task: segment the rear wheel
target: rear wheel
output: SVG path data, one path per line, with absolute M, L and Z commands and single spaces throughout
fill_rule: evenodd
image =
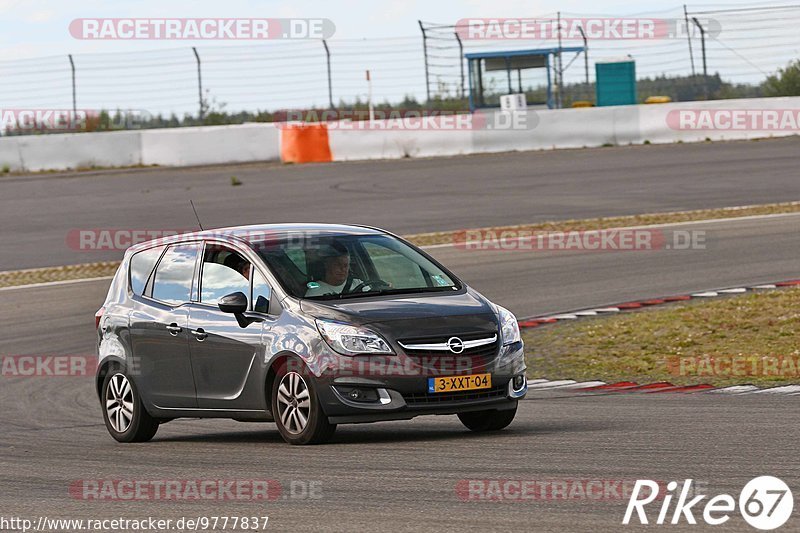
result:
M 319 399 L 316 393 L 315 386 L 311 377 L 292 370 L 280 369 L 273 383 L 271 396 L 275 422 L 281 435 L 286 442 L 294 445 L 317 444 L 327 442 L 335 431 L 337 425 L 329 423 L 321 408 Z
M 145 409 L 134 383 L 121 369 L 114 369 L 107 374 L 104 380 L 102 390 L 103 414 L 106 427 L 113 438 L 124 443 L 149 441 L 157 432 L 159 425 L 159 421 L 151 416 Z
M 461 413 L 457 415 L 461 422 L 469 429 L 476 432 L 496 431 L 501 430 L 510 425 L 514 418 L 517 410 L 516 403 L 512 409 L 504 410 L 489 410 Z

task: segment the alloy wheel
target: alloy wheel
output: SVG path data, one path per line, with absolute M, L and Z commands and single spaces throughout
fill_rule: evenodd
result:
M 310 392 L 307 384 L 301 375 L 295 372 L 290 372 L 283 376 L 277 392 L 278 412 L 282 425 L 289 433 L 296 434 L 302 433 L 307 426 L 311 410 Z
M 120 433 L 127 431 L 133 421 L 134 405 L 134 398 L 131 385 L 127 377 L 122 374 L 115 374 L 109 381 L 106 393 L 106 409 L 109 421 L 114 430 Z

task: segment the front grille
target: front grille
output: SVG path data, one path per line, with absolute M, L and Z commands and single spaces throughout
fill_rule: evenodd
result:
M 504 398 L 506 395 L 506 386 L 496 386 L 489 389 L 468 391 L 462 391 L 442 393 L 420 393 L 404 394 L 403 397 L 409 407 L 424 405 L 434 405 L 443 403 L 465 401 Z
M 412 349 L 404 348 L 404 352 L 416 365 L 426 369 L 435 371 L 439 374 L 445 374 L 449 373 L 466 374 L 482 371 L 494 361 L 497 355 L 500 341 L 498 337 L 494 343 L 467 349 L 458 355 L 451 352 Z M 455 336 L 465 341 L 489 338 L 498 334 L 494 331 L 444 336 L 404 339 L 399 341 L 402 345 L 446 343 L 451 337 Z

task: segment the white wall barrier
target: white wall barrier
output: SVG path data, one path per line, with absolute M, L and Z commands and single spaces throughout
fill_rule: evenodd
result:
M 692 129 L 683 127 L 680 116 L 732 112 L 746 113 L 767 110 L 777 111 L 785 118 L 800 115 L 800 97 L 780 98 L 748 99 L 557 110 L 529 110 L 522 116 L 524 124 L 511 128 L 498 111 L 488 112 L 468 128 L 409 128 L 402 119 L 383 121 L 370 128 L 357 128 L 348 122 L 329 126 L 329 141 L 334 161 L 451 156 L 478 153 L 569 148 L 595 147 L 611 144 L 667 143 L 746 139 L 800 134 L 800 125 L 762 128 L 730 128 Z M 13 170 L 35 170 L 144 165 L 176 166 L 278 160 L 281 153 L 279 129 L 268 123 L 251 123 L 240 125 L 199 127 L 118 132 L 0 137 L 0 167 L 8 166 Z
M 12 171 L 58 170 L 97 167 L 120 167 L 138 165 L 180 166 L 275 160 L 280 158 L 279 134 L 274 125 L 265 123 L 222 126 L 93 133 L 75 133 L 0 137 L 0 169 L 7 164 Z
M 181 166 L 276 160 L 280 158 L 279 130 L 272 123 L 249 123 L 241 125 L 195 127 L 182 128 L 142 130 L 142 163 L 146 165 Z
M 329 141 L 334 161 L 380 159 L 393 159 L 460 155 L 473 153 L 471 131 L 467 130 L 429 130 L 417 129 L 413 126 L 409 129 L 405 129 L 413 120 L 405 121 L 395 119 L 391 120 L 377 121 L 380 125 L 367 129 L 353 127 L 350 122 L 339 126 L 329 127 Z
M 141 164 L 141 140 L 139 132 L 120 132 L 85 133 L 0 137 L 0 167 L 7 165 L 13 170 L 37 171 L 55 169 L 124 166 Z
M 725 141 L 788 136 L 800 134 L 799 124 L 792 128 L 790 123 L 787 127 L 760 129 L 739 128 L 705 129 L 680 129 L 680 113 L 688 113 L 689 125 L 695 121 L 699 124 L 705 120 L 717 118 L 725 126 L 729 119 L 727 111 L 739 116 L 730 120 L 734 121 L 742 118 L 746 113 L 766 111 L 774 111 L 779 113 L 774 115 L 783 118 L 800 115 L 800 97 L 776 97 L 774 98 L 718 100 L 704 102 L 682 102 L 641 106 L 640 131 L 640 142 L 648 140 L 652 143 L 699 142 L 709 139 L 713 141 Z M 759 121 L 766 117 L 761 114 Z

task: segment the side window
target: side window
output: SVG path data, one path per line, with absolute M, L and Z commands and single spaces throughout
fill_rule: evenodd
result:
M 135 295 L 142 295 L 153 268 L 164 250 L 164 246 L 156 247 L 136 253 L 131 257 L 129 270 L 130 274 L 130 286 Z
M 251 265 L 247 260 L 238 253 L 223 246 L 208 244 L 203 259 L 201 278 L 201 292 L 200 301 L 207 304 L 216 305 L 220 298 L 235 292 L 242 292 L 249 297 Z
M 395 289 L 426 287 L 426 280 L 419 265 L 407 257 L 395 251 L 380 245 L 369 242 L 364 242 L 364 248 L 369 256 L 380 279 L 390 281 Z
M 194 243 L 190 244 L 183 244 L 170 246 L 157 267 L 154 276 L 152 297 L 157 300 L 171 304 L 179 305 L 190 301 L 192 284 L 195 266 L 199 248 L 199 244 Z
M 271 294 L 271 290 L 264 277 L 258 270 L 254 270 L 252 292 L 253 310 L 262 313 L 269 313 L 269 303 Z

